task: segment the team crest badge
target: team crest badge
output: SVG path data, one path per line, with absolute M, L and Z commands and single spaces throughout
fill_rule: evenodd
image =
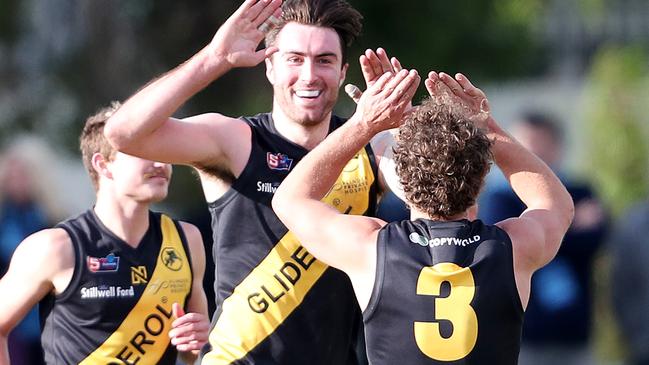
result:
M 290 170 L 293 160 L 284 154 L 278 153 L 274 154 L 269 152 L 267 154 L 267 164 L 270 169 L 275 170 L 283 170 L 287 171 Z
M 104 257 L 99 258 L 88 256 L 87 259 L 87 263 L 88 269 L 92 272 L 114 272 L 118 271 L 119 265 L 119 257 L 112 253 Z
M 173 271 L 178 271 L 182 268 L 183 264 L 182 260 L 177 252 L 173 247 L 167 247 L 162 250 L 161 257 L 162 263 L 168 268 Z

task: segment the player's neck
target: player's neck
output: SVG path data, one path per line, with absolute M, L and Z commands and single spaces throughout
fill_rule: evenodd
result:
M 303 147 L 308 150 L 312 149 L 325 139 L 329 131 L 329 125 L 331 118 L 331 112 L 323 120 L 318 123 L 307 125 L 294 121 L 283 112 L 279 106 L 275 105 L 272 114 L 273 122 L 278 132 L 285 138 L 290 141 Z
M 96 215 L 108 229 L 132 247 L 136 248 L 149 227 L 149 205 L 130 200 L 122 202 L 110 197 L 104 197 L 98 194 L 96 203 L 94 209 Z
M 413 207 L 411 207 L 411 212 L 410 219 L 412 220 L 421 219 L 425 219 L 435 221 L 455 221 L 463 219 L 470 219 L 467 211 L 458 214 L 451 217 L 447 217 L 431 216 L 421 211 L 420 211 Z

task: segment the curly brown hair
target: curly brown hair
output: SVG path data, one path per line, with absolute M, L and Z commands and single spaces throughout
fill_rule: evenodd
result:
M 282 9 L 283 13 L 278 24 L 274 27 L 266 34 L 265 43 L 267 46 L 274 45 L 277 35 L 287 23 L 294 22 L 301 24 L 310 25 L 327 28 L 331 28 L 336 31 L 340 39 L 342 55 L 342 64 L 346 64 L 347 49 L 359 35 L 362 29 L 362 15 L 348 3 L 343 0 L 288 0 L 283 2 Z
M 95 189 L 98 189 L 98 183 L 99 179 L 98 174 L 92 166 L 92 158 L 95 153 L 99 153 L 109 160 L 114 158 L 116 151 L 104 136 L 104 128 L 107 121 L 121 105 L 119 102 L 113 101 L 109 107 L 105 107 L 101 109 L 87 119 L 79 139 L 80 143 L 80 150 L 82 154 L 82 159 L 85 167 L 89 174 Z
M 474 205 L 492 161 L 491 142 L 482 130 L 475 126 L 464 111 L 452 103 L 442 100 L 435 100 L 428 98 L 419 107 L 405 118 L 404 124 L 399 128 L 397 143 L 394 149 L 397 172 L 408 203 L 418 210 L 428 214 L 431 218 L 448 219 L 466 211 L 470 207 Z

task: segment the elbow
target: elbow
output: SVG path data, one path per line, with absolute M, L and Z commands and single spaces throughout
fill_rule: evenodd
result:
M 127 149 L 132 140 L 122 126 L 124 123 L 112 117 L 106 123 L 104 127 L 104 135 L 108 142 L 116 149 L 120 151 Z
M 562 230 L 565 234 L 571 225 L 574 217 L 575 212 L 575 208 L 573 200 L 566 190 L 561 201 L 561 208 L 560 208 L 557 216 L 559 218 Z

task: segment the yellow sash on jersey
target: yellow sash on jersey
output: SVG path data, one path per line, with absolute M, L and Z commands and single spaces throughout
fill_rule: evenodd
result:
M 191 287 L 191 273 L 190 264 L 178 233 L 172 220 L 166 216 L 161 215 L 162 243 L 155 269 L 141 297 L 122 323 L 108 339 L 79 364 L 136 363 L 143 365 L 156 365 L 164 353 L 170 342 L 168 334 L 174 319 L 171 314 L 172 303 L 176 302 L 183 306 Z M 115 305 L 120 305 L 116 300 Z
M 317 260 L 304 249 L 293 233 L 289 231 L 270 252 L 234 290 L 232 294 L 223 301 L 221 314 L 209 337 L 212 350 L 203 357 L 202 364 L 229 364 L 243 357 L 272 333 L 300 304 L 311 288 L 323 274 L 328 266 Z M 368 156 L 364 148 L 346 165 L 332 188 L 323 201 L 336 208 L 341 212 L 351 214 L 364 214 L 369 207 L 370 189 L 374 181 L 374 176 Z

